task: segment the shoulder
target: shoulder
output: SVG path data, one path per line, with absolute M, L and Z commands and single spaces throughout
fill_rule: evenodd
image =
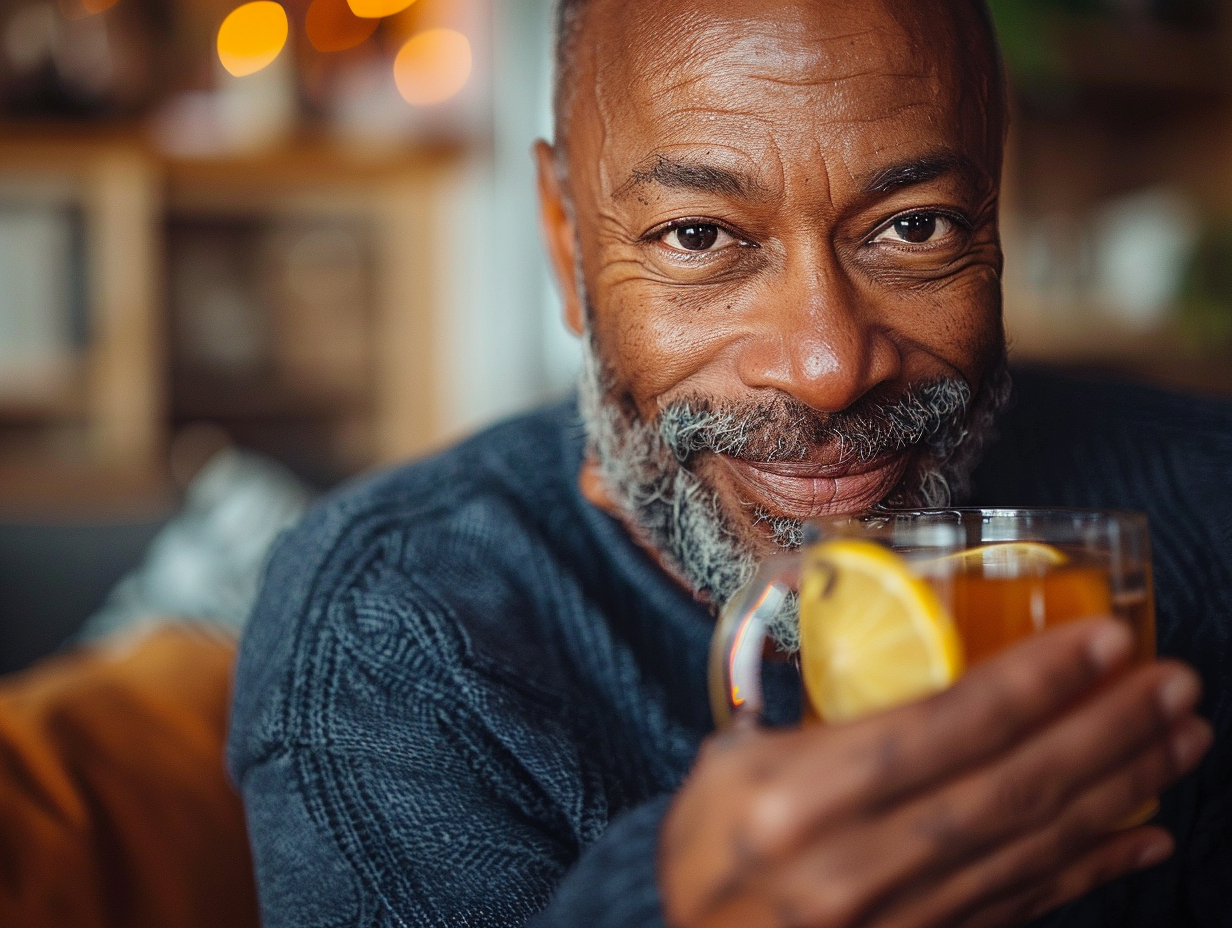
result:
M 1013 405 L 998 425 L 1000 436 L 975 475 L 979 503 L 988 504 L 1060 505 L 1145 510 L 1163 531 L 1183 518 L 1202 524 L 1228 523 L 1232 510 L 1223 503 L 1225 475 L 1232 466 L 1232 403 L 1166 391 L 1138 384 L 1086 380 L 1037 371 L 1016 371 Z
M 991 463 L 1004 469 L 1009 454 L 1031 457 L 1049 455 L 1064 458 L 1087 453 L 1108 445 L 1134 447 L 1137 459 L 1183 452 L 1216 457 L 1232 455 L 1232 401 L 1185 394 L 1136 383 L 1104 379 L 1089 379 L 1027 368 L 1014 373 L 1014 400 L 1001 425 L 1002 440 L 990 455 Z M 1151 446 L 1144 445 L 1144 438 L 1153 440 Z
M 234 767 L 265 752 L 328 730 L 330 707 L 364 712 L 363 694 L 340 695 L 340 688 L 372 687 L 372 707 L 388 699 L 427 702 L 449 698 L 451 711 L 465 711 L 465 698 L 485 686 L 537 703 L 547 703 L 557 681 L 542 590 L 570 587 L 556 550 L 570 503 L 566 474 L 575 471 L 572 405 L 553 408 L 504 423 L 437 456 L 369 478 L 328 498 L 280 541 L 271 555 L 260 595 L 241 646 L 232 723 L 231 758 Z

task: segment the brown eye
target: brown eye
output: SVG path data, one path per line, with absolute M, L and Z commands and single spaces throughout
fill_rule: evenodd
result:
M 890 223 L 874 240 L 878 242 L 892 242 L 912 244 L 924 244 L 943 238 L 951 232 L 955 223 L 941 214 L 922 212 L 903 216 Z
M 681 248 L 691 251 L 705 251 L 712 247 L 718 239 L 718 227 L 711 225 L 690 225 L 676 229 L 676 239 Z
M 926 214 L 916 214 L 900 219 L 894 223 L 895 230 L 899 237 L 908 242 L 915 243 L 924 243 L 931 239 L 936 230 L 937 222 L 935 216 Z
M 706 223 L 688 223 L 669 230 L 662 235 L 662 241 L 669 247 L 677 251 L 692 252 L 705 252 L 714 250 L 716 245 L 730 240 L 734 243 L 732 236 L 717 225 Z

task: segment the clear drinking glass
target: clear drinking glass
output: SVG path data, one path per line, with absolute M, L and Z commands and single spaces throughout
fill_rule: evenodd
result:
M 758 717 L 763 705 L 760 675 L 768 622 L 788 596 L 802 587 L 809 572 L 824 569 L 815 556 L 820 544 L 839 538 L 873 541 L 898 555 L 911 573 L 928 583 L 952 618 L 962 643 L 968 668 L 1029 635 L 1065 622 L 1106 614 L 1123 621 L 1134 634 L 1136 663 L 1150 661 L 1155 655 L 1154 601 L 1147 519 L 1141 512 L 1006 508 L 953 508 L 949 509 L 875 512 L 863 516 L 812 521 L 806 525 L 805 545 L 797 552 L 767 560 L 753 579 L 726 606 L 715 629 L 710 656 L 710 696 L 716 722 L 720 727 L 742 713 Z M 801 622 L 825 621 L 824 603 L 801 601 Z M 805 720 L 823 721 L 805 693 Z

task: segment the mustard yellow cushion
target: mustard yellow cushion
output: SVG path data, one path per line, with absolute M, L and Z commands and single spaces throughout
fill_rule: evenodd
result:
M 241 803 L 224 772 L 223 753 L 236 644 L 227 638 L 192 627 L 163 626 L 137 637 L 52 658 L 26 671 L 0 679 L 0 926 L 100 928 L 119 926 L 242 928 L 258 925 L 256 898 Z

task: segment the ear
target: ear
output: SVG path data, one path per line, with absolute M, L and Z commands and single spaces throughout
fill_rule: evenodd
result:
M 546 246 L 563 304 L 565 324 L 574 334 L 580 336 L 584 330 L 584 310 L 577 289 L 575 278 L 577 239 L 565 205 L 564 195 L 556 169 L 556 158 L 554 148 L 542 139 L 535 142 L 533 150 L 537 171 L 540 218 Z

